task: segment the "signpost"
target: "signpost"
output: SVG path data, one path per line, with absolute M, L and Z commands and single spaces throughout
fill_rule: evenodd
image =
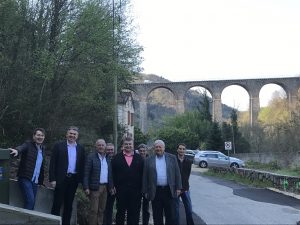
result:
M 229 151 L 231 151 L 232 149 L 232 142 L 229 141 L 224 143 L 225 147 L 225 151 L 226 149 L 228 152 L 228 157 L 229 155 Z

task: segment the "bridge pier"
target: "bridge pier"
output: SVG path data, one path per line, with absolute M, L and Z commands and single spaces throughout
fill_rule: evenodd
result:
M 212 117 L 213 121 L 221 123 L 223 119 L 222 118 L 222 106 L 221 97 L 221 93 L 213 93 L 212 97 L 213 102 L 212 109 Z

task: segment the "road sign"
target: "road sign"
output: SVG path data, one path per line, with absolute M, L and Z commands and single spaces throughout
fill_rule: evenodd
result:
M 232 150 L 232 143 L 230 142 L 225 142 L 225 150 Z

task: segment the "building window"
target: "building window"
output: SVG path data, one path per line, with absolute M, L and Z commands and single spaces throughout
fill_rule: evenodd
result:
M 131 123 L 131 118 L 130 111 L 128 111 L 128 113 L 127 124 L 130 125 Z

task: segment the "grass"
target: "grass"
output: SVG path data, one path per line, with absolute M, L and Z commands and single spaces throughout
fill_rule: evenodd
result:
M 283 168 L 275 161 L 268 163 L 262 163 L 251 161 L 247 161 L 246 164 L 246 168 L 261 170 L 278 174 L 282 175 L 293 176 L 300 176 L 300 167 L 296 167 L 290 168 L 289 167 Z
M 245 177 L 243 177 L 235 173 L 217 173 L 212 170 L 207 170 L 209 171 L 203 172 L 204 175 L 209 176 L 217 177 L 222 179 L 234 181 L 240 184 L 242 184 L 255 187 L 265 188 L 269 187 L 273 187 L 273 184 L 269 181 L 251 180 Z

